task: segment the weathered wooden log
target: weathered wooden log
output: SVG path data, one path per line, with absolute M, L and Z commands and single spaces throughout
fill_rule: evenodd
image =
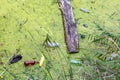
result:
M 79 52 L 79 42 L 78 38 L 77 27 L 75 23 L 74 17 L 72 9 L 70 2 L 70 0 L 58 0 L 59 2 L 60 9 L 62 14 L 63 22 L 64 29 L 65 35 L 65 40 L 68 50 L 69 53 L 75 53 Z

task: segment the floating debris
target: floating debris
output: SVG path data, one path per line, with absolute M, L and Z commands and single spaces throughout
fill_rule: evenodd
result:
M 47 34 L 45 41 L 43 43 L 44 46 L 53 47 L 59 47 L 60 46 L 59 43 L 56 42 L 52 40 L 50 36 Z
M 37 64 L 35 63 L 40 63 L 37 61 L 24 61 L 24 66 L 31 66 Z
M 39 63 L 40 68 L 44 63 L 45 62 L 45 58 L 43 54 L 42 53 L 41 61 L 40 59 Z
M 20 54 L 16 55 L 13 55 L 11 59 L 10 57 L 9 64 L 12 64 L 17 62 L 22 59 L 22 55 Z
M 83 39 L 85 39 L 85 35 L 84 34 L 80 34 L 80 38 Z
M 80 65 L 82 64 L 80 61 L 72 59 L 71 61 L 70 59 L 70 63 Z
M 46 41 L 45 46 L 54 47 L 59 47 L 59 43 L 53 42 L 47 42 Z
M 79 9 L 85 13 L 89 13 L 90 11 L 84 8 L 81 8 Z
M 88 24 L 84 23 L 83 26 L 83 27 L 88 28 Z
M 110 55 L 111 56 L 106 59 L 110 61 L 113 60 L 119 56 L 117 53 L 114 53 Z

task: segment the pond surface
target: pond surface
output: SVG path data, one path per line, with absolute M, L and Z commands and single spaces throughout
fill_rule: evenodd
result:
M 45 39 L 47 34 L 48 34 L 52 37 L 53 41 L 54 41 L 58 42 L 63 53 L 67 54 L 66 50 L 66 46 L 64 42 L 64 34 L 62 21 L 61 12 L 60 12 L 58 4 L 56 0 L 1 0 L 0 3 L 0 62 L 2 62 L 5 64 L 0 64 L 0 74 L 3 70 L 2 69 L 3 66 L 7 66 L 9 59 L 14 53 L 18 53 L 23 55 L 23 58 L 21 62 L 17 64 L 15 64 L 15 67 L 11 66 L 13 67 L 9 70 L 15 73 L 19 73 L 23 71 L 24 71 L 24 67 L 22 61 L 34 59 L 39 61 L 41 57 L 41 53 L 45 52 L 43 45 L 42 45 Z M 98 35 L 102 32 L 97 29 L 98 25 L 107 31 L 111 33 L 116 35 L 120 34 L 120 7 L 119 9 L 120 4 L 120 0 L 71 0 L 72 5 L 78 30 L 78 33 L 81 34 L 87 35 L 92 34 L 94 37 L 94 35 Z M 83 40 L 80 39 L 80 47 L 83 48 L 88 48 L 90 47 L 89 42 L 87 39 Z M 56 51 L 53 50 L 47 53 L 53 54 L 56 54 Z M 79 9 L 81 9 L 81 8 L 89 11 L 90 12 L 85 12 Z M 71 57 L 78 57 L 79 53 L 74 55 Z M 5 80 L 8 80 L 9 75 L 7 75 Z M 59 56 L 57 55 L 52 55 L 55 57 L 59 58 Z M 19 71 L 14 71 L 16 69 Z M 83 53 L 81 52 L 80 52 L 81 55 Z M 91 46 L 94 47 L 96 46 Z M 18 67 L 21 66 L 20 68 Z M 10 73 L 5 73 L 8 74 Z

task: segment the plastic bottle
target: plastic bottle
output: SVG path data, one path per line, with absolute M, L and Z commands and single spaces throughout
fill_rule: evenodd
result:
M 24 61 L 24 66 L 31 66 L 37 64 L 35 63 L 40 63 L 36 61 Z

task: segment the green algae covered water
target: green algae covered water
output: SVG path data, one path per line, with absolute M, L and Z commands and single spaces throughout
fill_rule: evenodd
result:
M 3 62 L 3 64 L 0 64 L 0 74 L 3 70 L 3 67 L 9 66 L 8 65 L 9 58 L 15 53 L 17 54 L 21 54 L 23 55 L 23 59 L 19 62 L 15 64 L 9 69 L 10 72 L 14 72 L 12 73 L 15 74 L 16 80 L 26 80 L 26 76 L 22 73 L 25 71 L 25 67 L 23 66 L 23 62 L 26 60 L 30 60 L 34 59 L 36 60 L 40 60 L 41 56 L 42 55 L 40 54 L 45 52 L 43 45 L 42 45 L 45 39 L 47 34 L 49 34 L 52 38 L 52 39 L 60 44 L 60 47 L 64 54 L 67 54 L 66 49 L 66 47 L 64 41 L 64 34 L 62 20 L 61 13 L 58 5 L 57 0 L 1 0 L 0 3 L 0 62 Z M 120 0 L 71 0 L 71 2 L 73 9 L 76 22 L 79 34 L 83 34 L 87 35 L 90 34 L 94 35 L 98 35 L 102 32 L 95 27 L 99 25 L 107 31 L 111 32 L 113 34 L 120 34 L 120 7 L 119 9 L 120 4 Z M 80 47 L 84 48 L 89 47 L 88 43 L 89 41 L 88 40 L 82 41 L 84 40 L 80 40 Z M 8 72 L 7 71 L 4 75 L 5 80 L 13 80 L 14 76 Z M 86 12 L 79 10 L 82 8 L 88 10 L 90 11 L 86 13 L 84 13 Z M 56 54 L 56 51 L 52 50 L 54 51 L 47 52 L 52 54 Z M 58 55 L 54 55 L 52 56 L 57 57 L 55 61 L 57 61 Z M 72 56 L 77 57 L 78 57 L 79 53 Z M 39 76 L 38 73 L 40 72 L 35 72 L 37 73 L 33 75 Z M 37 71 L 37 69 L 32 68 L 31 71 L 33 70 Z M 86 26 L 88 27 L 84 27 L 84 24 L 88 25 Z M 81 51 L 80 54 L 82 54 Z M 94 47 L 96 46 L 91 46 Z

